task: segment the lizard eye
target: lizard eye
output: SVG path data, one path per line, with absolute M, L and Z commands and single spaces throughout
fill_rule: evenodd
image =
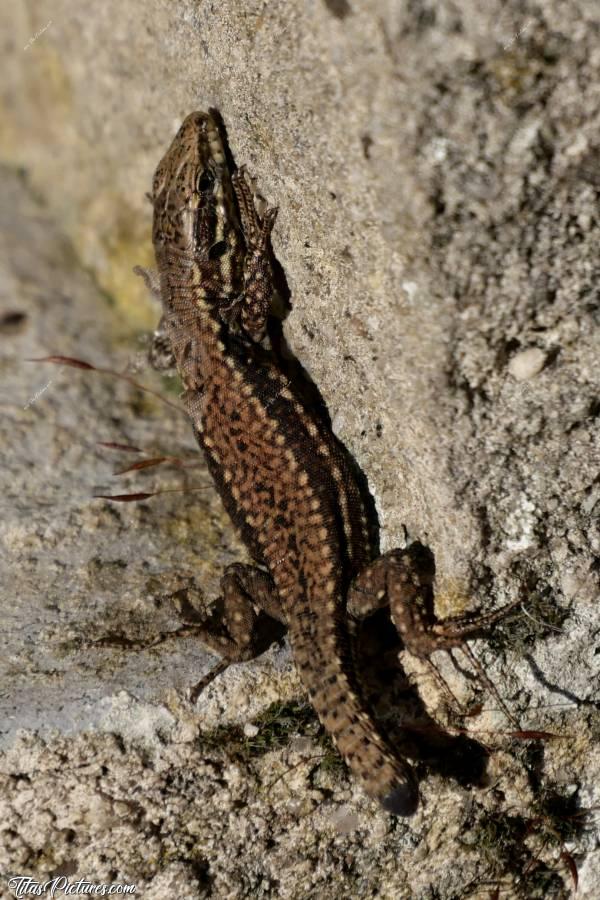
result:
M 222 240 L 217 242 L 210 247 L 208 255 L 209 259 L 212 260 L 219 258 L 224 255 L 227 250 L 227 245 L 226 241 Z
M 197 180 L 197 189 L 200 193 L 204 193 L 208 191 L 213 186 L 214 182 L 214 177 L 212 173 L 208 170 L 203 170 L 200 174 Z

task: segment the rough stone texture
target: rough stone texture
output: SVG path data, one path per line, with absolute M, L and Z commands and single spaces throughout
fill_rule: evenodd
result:
M 596 898 L 600 867 L 595 816 L 572 818 L 580 809 L 599 806 L 598 693 L 598 249 L 600 17 L 594 0 L 528 7 L 515 2 L 240 4 L 108 2 L 91 8 L 56 0 L 3 8 L 2 161 L 0 340 L 4 459 L 0 525 L 3 609 L 1 871 L 45 877 L 60 872 L 97 881 L 134 880 L 142 897 L 393 897 L 570 896 L 572 858 L 579 872 L 579 897 Z M 465 722 L 492 747 L 487 787 L 463 787 L 421 763 L 423 803 L 414 819 L 394 823 L 372 806 L 345 775 L 318 764 L 323 748 L 315 727 L 253 754 L 217 726 L 257 720 L 274 701 L 290 702 L 300 691 L 285 648 L 219 676 L 193 711 L 183 693 L 214 661 L 192 638 L 156 640 L 180 624 L 182 597 L 200 610 L 217 589 L 219 570 L 242 553 L 202 470 L 157 469 L 113 479 L 111 469 L 134 459 L 96 446 L 102 439 L 193 458 L 195 451 L 185 419 L 149 396 L 103 376 L 23 362 L 55 352 L 134 370 L 158 313 L 130 268 L 150 262 L 150 210 L 144 199 L 154 167 L 184 114 L 211 105 L 221 109 L 236 160 L 248 164 L 265 196 L 281 207 L 273 243 L 291 289 L 293 308 L 285 327 L 290 344 L 324 394 L 337 432 L 363 466 L 379 508 L 384 548 L 418 538 L 435 553 L 440 614 L 496 606 L 523 592 L 525 612 L 474 648 L 521 726 L 561 736 L 534 743 L 511 740 L 496 701 L 484 692 L 485 711 Z M 91 495 L 187 483 L 206 489 L 118 507 Z M 442 722 L 442 696 L 421 665 L 402 657 L 431 713 Z M 444 656 L 439 667 L 459 699 L 472 700 L 473 683 Z M 161 386 L 144 370 L 139 380 Z

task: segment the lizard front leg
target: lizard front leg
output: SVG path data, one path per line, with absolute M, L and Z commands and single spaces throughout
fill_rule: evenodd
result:
M 243 331 L 255 342 L 261 341 L 266 332 L 267 319 L 270 311 L 274 292 L 272 268 L 270 256 L 270 236 L 278 211 L 276 207 L 268 207 L 262 216 L 258 213 L 254 194 L 246 171 L 243 166 L 232 175 L 232 182 L 238 205 L 243 235 L 246 243 L 246 255 L 244 265 L 244 287 L 242 297 L 235 301 L 232 307 L 234 314 L 239 316 Z
M 148 352 L 148 360 L 153 370 L 164 372 L 175 371 L 176 367 L 175 359 L 167 331 L 167 323 L 163 314 L 154 332 Z M 159 273 L 155 270 L 136 265 L 133 269 L 134 273 L 142 278 L 151 295 L 162 305 L 162 298 Z

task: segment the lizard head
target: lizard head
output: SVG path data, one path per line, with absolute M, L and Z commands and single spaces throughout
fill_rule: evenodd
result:
M 151 199 L 154 207 L 153 241 L 157 255 L 166 251 L 193 260 L 198 273 L 199 284 L 207 295 L 231 297 L 240 292 L 243 281 L 244 244 L 231 177 L 232 173 L 217 113 L 193 112 L 186 117 L 168 150 L 160 162 L 154 175 Z

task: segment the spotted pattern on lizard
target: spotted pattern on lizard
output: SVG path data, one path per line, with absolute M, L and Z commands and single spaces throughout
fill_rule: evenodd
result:
M 348 605 L 360 616 L 391 598 L 397 627 L 408 638 L 425 634 L 430 625 L 406 612 L 421 587 L 409 554 L 398 550 L 377 559 L 377 544 L 371 524 L 372 501 L 360 483 L 353 462 L 327 422 L 287 378 L 265 334 L 274 290 L 269 238 L 278 211 L 272 207 L 260 214 L 246 173 L 230 160 L 218 112 L 194 112 L 186 118 L 155 173 L 152 192 L 154 212 L 153 238 L 159 278 L 145 272 L 146 281 L 160 293 L 164 312 L 158 332 L 171 350 L 185 388 L 184 401 L 210 471 L 227 510 L 259 568 L 238 564 L 228 568 L 222 580 L 224 627 L 220 633 L 204 631 L 201 638 L 229 660 L 238 661 L 254 656 L 255 605 L 286 624 L 298 672 L 320 719 L 368 795 L 378 800 L 386 811 L 399 815 L 413 814 L 418 802 L 417 782 L 409 762 L 395 753 L 376 723 L 363 697 L 353 659 L 348 624 Z

